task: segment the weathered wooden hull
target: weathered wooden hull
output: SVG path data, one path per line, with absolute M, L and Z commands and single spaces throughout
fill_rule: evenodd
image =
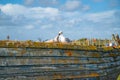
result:
M 111 51 L 93 50 L 92 51 L 88 50 L 84 50 L 60 49 L 51 49 L 29 48 L 0 48 L 0 80 L 8 79 L 13 80 L 54 80 L 59 79 L 66 80 L 70 79 L 71 80 L 85 80 L 83 79 L 90 80 L 116 80 L 118 75 L 119 73 L 120 75 L 120 51 L 119 49 L 115 49 Z

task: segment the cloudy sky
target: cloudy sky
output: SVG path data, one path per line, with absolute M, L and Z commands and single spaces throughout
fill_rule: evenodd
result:
M 120 36 L 120 0 L 0 0 L 0 40 L 5 39 L 7 35 L 10 35 L 11 39 L 14 40 L 36 40 L 39 38 L 41 38 L 43 40 L 54 38 L 54 36 L 56 36 L 59 31 L 63 31 L 65 37 L 67 37 L 73 40 L 75 39 L 86 38 L 111 38 L 111 34 L 116 33 L 114 34 L 118 33 Z

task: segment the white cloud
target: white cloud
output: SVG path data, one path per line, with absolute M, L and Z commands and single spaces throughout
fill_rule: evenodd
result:
M 1 7 L 2 12 L 6 14 L 7 15 L 14 16 L 25 15 L 23 16 L 27 17 L 31 18 L 29 17 L 34 18 L 43 18 L 47 16 L 55 16 L 59 13 L 58 9 L 54 8 L 47 7 L 47 8 L 38 7 L 28 8 L 21 5 L 16 4 L 12 5 L 14 4 L 8 4 Z
M 80 2 L 78 1 L 67 1 L 65 5 L 65 8 L 68 10 L 73 10 L 77 8 L 79 8 L 80 4 Z
M 0 5 L 0 9 L 2 7 L 1 3 Z
M 28 25 L 24 27 L 29 30 L 34 29 L 34 26 L 32 25 Z
M 58 0 L 52 0 L 52 2 L 51 0 L 52 4 L 58 4 Z
M 50 6 L 58 4 L 58 0 L 39 0 L 36 2 L 38 2 L 42 5 L 46 6 Z
M 31 5 L 32 4 L 34 0 L 24 0 L 25 4 L 27 5 Z
M 85 11 L 89 10 L 90 8 L 91 7 L 87 5 L 83 5 L 83 6 L 82 10 Z
M 28 6 L 39 6 L 50 7 L 53 6 L 51 7 L 58 5 L 59 3 L 59 1 L 57 0 L 24 0 L 24 4 Z
M 78 9 L 79 7 L 80 9 L 81 3 L 81 2 L 77 0 L 69 0 L 62 6 L 62 10 L 73 11 Z
M 67 0 L 65 4 L 60 8 L 60 10 L 67 11 L 72 11 L 70 12 L 75 11 L 80 11 L 80 12 L 89 10 L 90 8 L 90 6 L 88 5 L 83 4 L 80 0 Z
M 59 9 L 51 8 L 46 8 L 45 11 L 45 13 L 48 13 L 50 15 L 57 15 L 59 11 L 57 10 Z
M 101 21 L 108 19 L 106 20 L 110 20 L 112 18 L 113 20 L 115 12 L 113 9 L 112 11 L 108 11 L 96 13 L 88 14 L 86 16 L 87 19 L 94 22 L 103 22 Z
M 43 29 L 46 29 L 53 28 L 53 25 L 51 24 L 47 24 L 40 27 Z
M 26 13 L 27 8 L 26 8 L 23 6 L 15 4 L 16 5 L 9 4 L 7 4 L 1 7 L 1 11 L 7 15 L 13 16 L 20 15 L 24 15 L 22 14 Z
M 116 28 L 113 28 L 113 30 L 118 31 L 120 31 L 120 27 Z

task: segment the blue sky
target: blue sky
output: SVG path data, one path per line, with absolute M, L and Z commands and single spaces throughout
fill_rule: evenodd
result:
M 7 35 L 10 35 L 11 39 L 14 40 L 36 40 L 39 38 L 41 38 L 43 40 L 50 39 L 55 37 L 59 31 L 63 31 L 65 37 L 67 37 L 73 40 L 75 39 L 86 38 L 103 38 L 101 39 L 107 38 L 111 39 L 111 34 L 117 34 L 117 32 L 120 36 L 120 0 L 0 0 L 0 40 L 5 39 Z

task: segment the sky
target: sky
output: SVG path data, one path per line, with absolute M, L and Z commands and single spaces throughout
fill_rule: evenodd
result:
M 53 38 L 57 35 L 59 31 L 63 31 L 63 35 L 68 38 L 72 40 L 83 38 L 95 38 L 104 39 L 106 38 L 111 39 L 111 35 L 114 34 L 119 34 L 120 36 L 120 0 L 0 0 L 0 40 L 2 40 L 6 39 L 6 36 L 10 35 L 10 39 L 15 40 L 39 40 L 37 39 L 45 40 Z

